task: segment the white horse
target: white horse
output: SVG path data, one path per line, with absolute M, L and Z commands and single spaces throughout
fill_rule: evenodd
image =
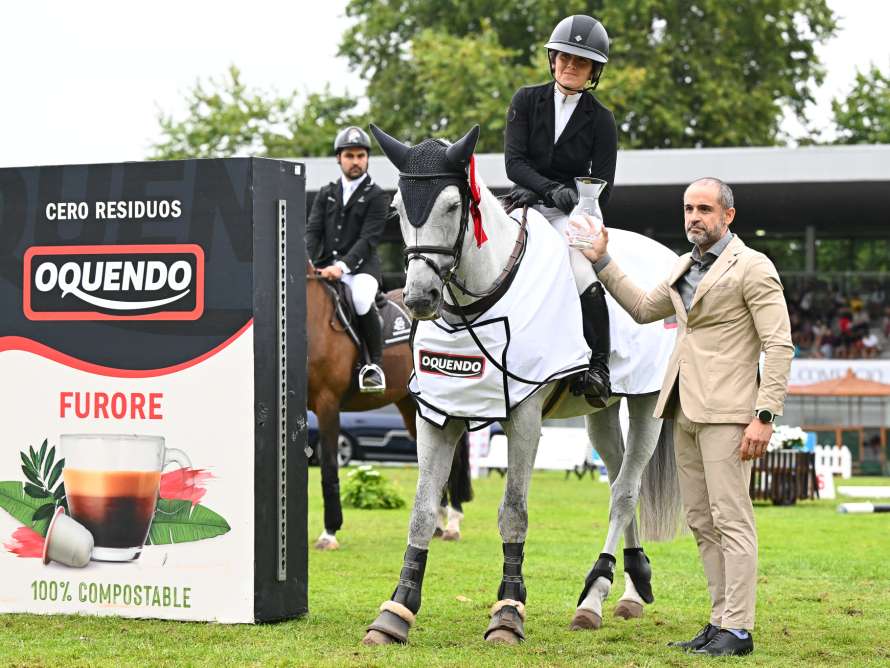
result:
M 641 501 L 640 527 L 646 539 L 665 540 L 674 537 L 679 525 L 679 496 L 670 426 L 651 416 L 673 338 L 663 333 L 641 364 L 625 359 L 652 389 L 627 396 L 630 421 L 626 445 L 619 424 L 619 397 L 614 395 L 605 408 L 594 409 L 583 396 L 571 396 L 566 379 L 531 381 L 521 373 L 540 366 L 536 353 L 509 368 L 507 348 L 495 353 L 483 327 L 473 329 L 502 297 L 518 285 L 529 286 L 520 269 L 531 261 L 526 246 L 551 244 L 550 272 L 562 272 L 573 297 L 565 302 L 581 337 L 580 311 L 564 243 L 542 217 L 521 223 L 507 215 L 496 198 L 477 178 L 470 183 L 471 159 L 479 133 L 477 126 L 455 144 L 430 139 L 410 148 L 372 125 L 371 129 L 387 156 L 400 172 L 399 190 L 394 201 L 406 247 L 407 275 L 403 301 L 413 317 L 421 321 L 436 320 L 436 331 L 469 330 L 477 347 L 477 357 L 449 353 L 434 359 L 415 350 L 415 381 L 419 364 L 433 364 L 427 373 L 473 377 L 483 368 L 503 373 L 505 384 L 518 380 L 532 384 L 521 401 L 508 401 L 505 417 L 488 412 L 501 422 L 508 440 L 508 470 L 498 521 L 504 552 L 503 576 L 485 636 L 491 642 L 517 643 L 524 638 L 526 588 L 521 571 L 527 528 L 527 498 L 543 417 L 587 416 L 587 432 L 607 466 L 612 490 L 609 527 L 602 551 L 585 579 L 572 623 L 572 629 L 596 629 L 602 625 L 603 604 L 611 589 L 619 540 L 623 534 L 625 588 L 614 614 L 626 618 L 642 616 L 644 603 L 652 603 L 651 567 L 641 545 L 635 506 Z M 405 643 L 421 603 L 421 589 L 429 544 L 436 526 L 436 512 L 452 461 L 455 444 L 465 430 L 494 420 L 475 421 L 453 409 L 429 406 L 415 385 L 413 391 L 418 401 L 417 434 L 419 477 L 410 522 L 407 548 L 397 587 L 367 631 L 364 644 Z M 537 349 L 543 351 L 560 346 L 560 322 L 550 322 L 553 338 L 546 336 Z M 615 349 L 634 349 L 634 341 L 613 336 L 613 389 L 616 385 Z M 620 252 L 610 229 L 610 249 L 623 266 L 633 266 Z M 488 239 L 481 243 L 478 222 Z M 666 267 L 670 268 L 674 256 L 668 252 Z M 643 236 L 625 233 L 648 243 Z

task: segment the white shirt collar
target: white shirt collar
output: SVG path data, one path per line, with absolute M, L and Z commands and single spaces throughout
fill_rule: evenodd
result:
M 565 128 L 581 97 L 580 93 L 566 96 L 559 90 L 558 86 L 554 85 L 554 111 L 555 115 L 554 134 L 554 143 L 557 141 Z
M 362 176 L 354 180 L 347 179 L 346 176 L 341 174 L 341 183 L 343 194 L 343 204 L 346 204 L 353 193 L 368 176 L 366 171 Z

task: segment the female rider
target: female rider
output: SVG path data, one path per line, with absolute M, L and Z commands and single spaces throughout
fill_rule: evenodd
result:
M 599 199 L 603 208 L 608 202 L 614 180 L 617 149 L 617 131 L 613 113 L 593 96 L 608 57 L 609 38 L 602 24 L 591 16 L 575 15 L 559 21 L 546 44 L 553 82 L 520 88 L 513 97 L 508 111 L 505 135 L 506 176 L 516 185 L 507 198 L 512 207 L 528 205 L 538 210 L 563 234 L 568 228 L 568 216 L 578 200 L 574 177 L 591 176 L 607 181 L 607 185 Z M 589 367 L 573 388 L 574 393 L 604 402 L 610 395 L 609 368 L 609 319 L 603 290 L 590 263 L 578 249 L 570 248 L 571 265 L 581 301 L 585 338 L 592 351 Z

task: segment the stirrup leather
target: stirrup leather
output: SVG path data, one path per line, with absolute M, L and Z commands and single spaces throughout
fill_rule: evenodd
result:
M 385 376 L 381 367 L 376 364 L 371 363 L 363 365 L 359 373 L 359 390 L 363 393 L 377 393 L 386 391 L 386 383 Z M 366 384 L 366 374 L 375 371 L 379 376 L 381 380 L 381 384 Z

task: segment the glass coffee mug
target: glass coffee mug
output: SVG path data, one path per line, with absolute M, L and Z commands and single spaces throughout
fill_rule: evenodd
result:
M 159 494 L 161 471 L 174 462 L 182 468 L 191 468 L 190 460 L 183 451 L 165 448 L 165 439 L 161 436 L 98 434 L 63 434 L 60 438 L 61 451 L 65 459 L 63 476 L 70 515 L 94 536 L 93 560 L 119 562 L 136 560 L 140 555 L 153 519 Z

